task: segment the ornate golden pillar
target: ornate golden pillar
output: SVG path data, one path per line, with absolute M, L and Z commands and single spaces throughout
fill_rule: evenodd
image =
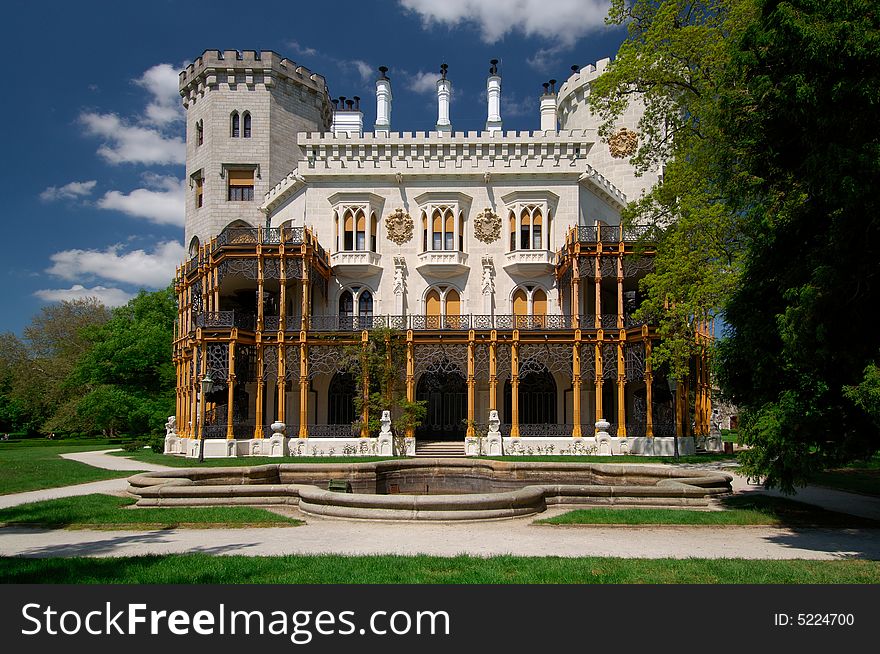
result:
M 287 279 L 286 272 L 285 246 L 282 240 L 279 246 L 279 258 L 280 256 L 279 268 L 279 332 L 284 332 L 286 328 L 286 283 Z M 279 337 L 279 344 L 282 340 L 282 337 Z
M 572 347 L 572 372 L 573 402 L 573 420 L 572 437 L 577 438 L 582 437 L 581 422 L 581 370 L 580 347 L 581 334 L 580 329 L 575 329 L 575 341 Z
M 466 436 L 471 437 L 475 436 L 475 431 L 474 427 L 475 421 L 475 374 L 474 365 L 475 331 L 469 330 L 467 370 L 467 425 Z
M 624 341 L 626 337 L 625 331 L 622 328 L 619 335 L 620 340 L 617 344 L 617 385 L 618 407 L 617 418 L 618 424 L 617 437 L 626 437 L 626 430 L 625 393 L 626 375 L 625 370 L 624 347 Z M 618 320 L 620 321 L 622 315 L 618 314 Z
M 493 329 L 490 334 L 489 353 L 489 410 L 497 410 L 497 386 L 498 382 L 497 375 L 497 331 Z
M 234 408 L 234 392 L 236 376 L 235 375 L 235 340 L 229 342 L 228 367 L 228 375 L 227 379 L 228 391 L 227 418 L 227 426 L 226 439 L 235 439 L 233 422 Z
M 519 331 L 514 329 L 513 334 L 513 340 L 511 344 L 511 414 L 510 418 L 511 424 L 510 437 L 519 437 L 518 389 L 519 385 L 518 367 Z
M 309 382 L 308 377 L 308 347 L 306 337 L 306 331 L 300 331 L 300 377 L 299 381 L 300 401 L 299 430 L 299 438 L 308 438 L 308 400 L 309 396 L 308 391 Z
M 264 437 L 264 430 L 263 425 L 264 421 L 263 410 L 264 386 L 264 347 L 261 342 L 256 345 L 257 351 L 257 383 L 255 405 L 255 423 L 256 421 L 254 436 L 257 440 Z
M 286 388 L 286 341 L 281 341 L 278 346 L 278 369 L 276 381 L 276 408 L 274 419 L 285 424 Z M 292 362 L 293 366 L 298 362 Z
M 369 425 L 370 382 L 369 373 L 369 368 L 367 364 L 367 350 L 369 338 L 369 332 L 365 330 L 361 333 L 362 339 L 362 362 L 361 364 L 363 373 L 362 378 L 363 381 L 362 392 L 363 403 L 362 408 L 361 427 L 360 438 L 366 438 L 370 436 Z
M 301 294 L 301 329 L 304 333 L 309 327 L 309 291 L 310 283 L 309 260 L 305 255 L 305 245 L 303 245 L 302 269 Z
M 597 334 L 597 340 L 595 348 L 595 423 L 603 418 L 603 404 L 602 399 L 603 377 L 602 344 L 603 332 L 600 328 Z
M 623 285 L 624 279 L 623 272 L 622 255 L 618 253 L 617 260 L 617 325 L 618 329 L 624 329 L 624 314 L 623 291 Z
M 196 397 L 198 398 L 197 418 L 198 424 L 197 434 L 199 439 L 204 439 L 205 406 L 206 402 L 205 393 L 201 392 L 200 386 L 197 381 L 196 385 L 197 391 Z M 202 352 L 200 374 L 198 379 L 204 378 L 207 363 L 206 358 L 206 346 L 203 341 L 201 348 Z
M 695 359 L 695 435 L 699 436 L 703 434 L 703 385 L 702 362 L 702 347 Z M 697 337 L 699 343 L 699 333 Z
M 653 428 L 653 411 L 652 407 L 653 401 L 653 375 L 651 359 L 652 351 L 652 345 L 651 340 L 647 338 L 647 325 L 642 326 L 642 332 L 645 345 L 645 369 L 644 378 L 646 386 L 646 436 L 652 439 L 654 435 Z
M 572 315 L 572 327 L 577 330 L 580 326 L 580 286 L 579 263 L 579 255 L 575 253 L 572 260 L 572 274 L 570 307 Z
M 256 249 L 257 255 L 257 281 L 258 285 L 257 290 L 257 331 L 262 331 L 264 328 L 264 270 L 262 248 L 262 229 L 258 227 L 258 241 Z
M 597 253 L 594 260 L 595 272 L 595 307 L 594 327 L 598 329 L 602 329 L 602 323 L 601 288 L 601 267 L 600 263 L 601 259 L 601 255 Z M 599 418 L 597 414 L 597 422 Z

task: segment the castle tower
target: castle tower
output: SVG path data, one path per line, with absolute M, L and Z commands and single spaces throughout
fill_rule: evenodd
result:
M 185 242 L 191 254 L 231 223 L 240 221 L 250 226 L 265 225 L 265 216 L 258 210 L 264 194 L 296 167 L 302 153 L 295 141 L 297 132 L 322 132 L 329 129 L 332 116 L 329 94 L 323 77 L 271 51 L 207 50 L 180 74 L 179 89 L 186 112 L 186 160 L 187 190 L 185 229 Z

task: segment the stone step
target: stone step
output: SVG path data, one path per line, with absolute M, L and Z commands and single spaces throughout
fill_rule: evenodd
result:
M 464 442 L 452 441 L 424 441 L 422 442 L 416 441 L 416 456 L 431 457 L 465 457 Z

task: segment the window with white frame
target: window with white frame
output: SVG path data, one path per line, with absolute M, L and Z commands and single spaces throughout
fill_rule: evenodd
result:
M 529 203 L 527 204 L 518 204 L 511 208 L 508 215 L 510 238 L 510 251 L 519 250 L 551 250 L 551 234 L 550 227 L 551 215 L 549 210 L 545 204 Z
M 334 212 L 334 218 L 336 241 L 336 251 L 377 251 L 378 220 L 376 211 L 371 209 L 370 204 L 359 204 L 357 205 L 343 205 Z

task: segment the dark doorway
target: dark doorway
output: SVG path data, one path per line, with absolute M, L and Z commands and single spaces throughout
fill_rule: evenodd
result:
M 519 379 L 518 406 L 519 424 L 555 424 L 557 419 L 556 406 L 556 385 L 552 375 L 547 369 L 542 367 L 539 371 L 530 371 Z M 505 418 L 510 422 L 512 411 L 512 384 L 507 380 L 504 387 L 504 400 Z
M 352 424 L 356 418 L 356 410 L 354 402 L 356 394 L 356 382 L 354 376 L 345 372 L 336 372 L 333 377 L 329 386 L 328 399 L 328 424 L 335 425 Z
M 444 365 L 435 365 L 430 367 L 419 380 L 416 391 L 416 400 L 426 401 L 427 413 L 422 425 L 416 432 L 416 437 L 431 440 L 455 440 L 464 439 L 466 430 L 467 410 L 467 382 L 460 372 L 449 371 L 453 366 L 444 361 Z

